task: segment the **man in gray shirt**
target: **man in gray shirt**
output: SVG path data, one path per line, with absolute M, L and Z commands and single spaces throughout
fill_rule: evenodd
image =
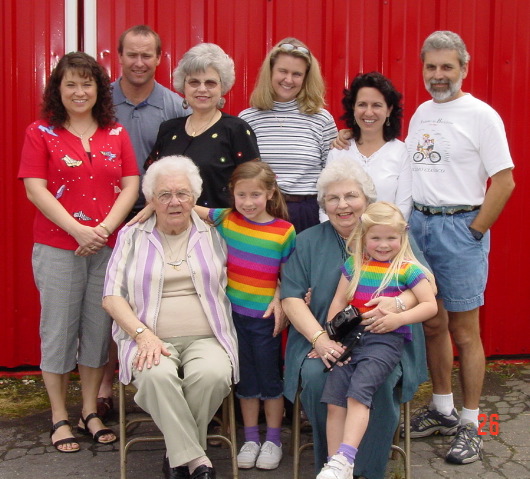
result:
M 156 82 L 154 78 L 156 70 L 161 60 L 161 41 L 159 35 L 148 26 L 144 25 L 137 25 L 126 30 L 120 35 L 118 50 L 122 74 L 112 85 L 113 89 L 113 99 L 118 120 L 127 130 L 131 138 L 135 151 L 139 170 L 143 176 L 144 170 L 143 166 L 155 142 L 160 124 L 169 119 L 189 115 L 192 110 L 185 110 L 182 106 L 182 97 Z M 144 207 L 145 201 L 141 192 L 133 211 L 137 212 Z

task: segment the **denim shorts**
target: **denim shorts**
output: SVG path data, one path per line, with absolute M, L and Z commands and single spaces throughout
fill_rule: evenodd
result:
M 240 377 L 236 392 L 237 397 L 247 399 L 253 398 L 268 399 L 277 399 L 283 395 L 283 384 L 280 373 L 281 335 L 273 337 L 274 325 L 274 318 L 255 318 L 232 312 L 234 323 L 237 332 L 239 353 Z
M 371 408 L 372 398 L 376 391 L 387 379 L 401 359 L 405 340 L 402 334 L 393 332 L 382 334 L 364 332 L 357 345 L 353 348 L 350 362 L 342 366 L 335 366 L 330 372 L 326 382 L 321 400 L 322 402 L 346 408 L 347 404 L 347 398 L 350 397 Z
M 438 289 L 438 298 L 442 298 L 445 309 L 451 312 L 462 312 L 472 310 L 484 305 L 484 292 L 487 280 L 488 270 L 488 257 L 490 246 L 490 236 L 488 231 L 481 240 L 475 239 L 468 228 L 478 213 L 478 210 L 450 215 L 426 215 L 414 209 L 410 219 L 411 231 L 435 276 Z

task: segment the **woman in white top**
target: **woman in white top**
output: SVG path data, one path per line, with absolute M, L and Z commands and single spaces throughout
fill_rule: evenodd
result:
M 404 142 L 397 139 L 401 132 L 402 108 L 400 104 L 402 96 L 393 86 L 389 79 L 378 72 L 364 74 L 359 74 L 352 82 L 350 88 L 344 91 L 343 105 L 345 112 L 341 118 L 351 130 L 340 131 L 340 139 L 345 139 L 344 134 L 351 133 L 347 150 L 332 149 L 328 157 L 328 162 L 345 157 L 359 162 L 372 179 L 377 189 L 377 200 L 395 203 L 401 210 L 404 216 L 408 221 L 412 205 L 412 184 L 411 167 Z
M 242 111 L 239 116 L 251 126 L 257 138 L 261 159 L 269 164 L 276 175 L 278 184 L 285 198 L 289 212 L 290 221 L 298 232 L 319 223 L 316 182 L 326 162 L 331 141 L 338 132 L 333 117 L 324 107 L 325 87 L 318 62 L 307 46 L 297 39 L 289 37 L 282 40 L 268 53 L 263 63 L 254 89 L 250 98 L 251 108 Z

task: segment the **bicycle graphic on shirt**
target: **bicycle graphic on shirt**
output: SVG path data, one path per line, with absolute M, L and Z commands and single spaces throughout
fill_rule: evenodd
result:
M 434 138 L 431 138 L 429 134 L 424 134 L 423 137 L 422 143 L 418 143 L 417 147 L 417 151 L 413 155 L 413 161 L 417 162 L 421 162 L 424 158 L 428 158 L 432 163 L 437 163 L 441 160 L 441 156 L 438 152 L 434 151 Z

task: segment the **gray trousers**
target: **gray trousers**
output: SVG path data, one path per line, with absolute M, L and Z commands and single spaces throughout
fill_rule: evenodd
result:
M 226 352 L 214 337 L 194 336 L 190 337 L 164 338 L 165 345 L 171 354 L 169 357 L 161 356 L 160 364 L 149 369 L 145 368 L 141 371 L 133 370 L 133 384 L 138 390 L 135 396 L 135 402 L 143 409 L 151 415 L 154 421 L 163 434 L 171 467 L 177 467 L 205 454 L 208 424 L 230 391 L 232 372 L 232 365 Z
M 75 256 L 74 251 L 57 248 L 37 243 L 33 247 L 32 261 L 35 281 L 40 294 L 41 310 L 40 326 L 41 348 L 41 370 L 57 374 L 64 374 L 73 370 L 79 364 L 94 368 L 102 367 L 108 360 L 108 348 L 110 340 L 111 319 L 102 306 L 102 299 L 106 268 L 113 249 L 105 246 L 96 254 L 85 257 Z

